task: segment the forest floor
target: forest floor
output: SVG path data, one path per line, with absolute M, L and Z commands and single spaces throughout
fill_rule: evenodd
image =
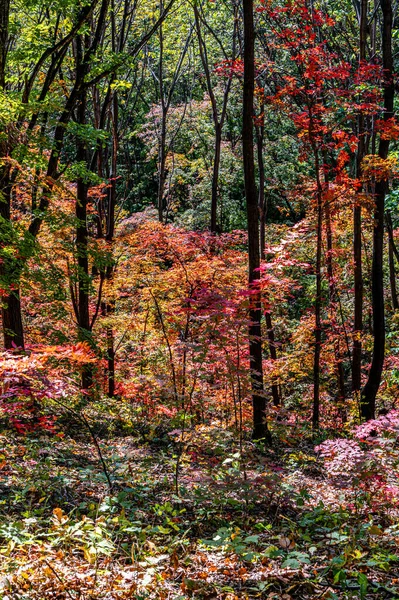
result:
M 110 489 L 94 439 L 78 424 L 63 435 L 18 436 L 5 429 L 0 437 L 0 600 L 50 599 L 64 600 L 170 599 L 311 599 L 370 599 L 399 598 L 399 528 L 397 514 L 370 514 L 358 493 L 328 479 L 311 442 L 303 435 L 276 442 L 272 449 L 259 448 L 248 439 L 240 442 L 236 435 L 213 423 L 182 434 L 181 430 L 166 431 L 159 427 L 145 435 L 97 430 L 97 439 L 112 485 Z

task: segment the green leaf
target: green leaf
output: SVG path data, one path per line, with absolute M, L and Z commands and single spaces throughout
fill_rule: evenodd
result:
M 368 580 L 365 574 L 363 573 L 359 573 L 357 578 L 360 588 L 360 594 L 361 600 L 362 600 L 366 597 L 368 586 Z
M 284 562 L 283 560 L 282 567 L 284 568 L 299 569 L 301 566 L 301 564 L 297 559 L 293 558 L 287 558 Z

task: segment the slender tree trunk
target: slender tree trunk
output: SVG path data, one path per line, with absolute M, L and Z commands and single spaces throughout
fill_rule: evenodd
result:
M 246 203 L 247 207 L 249 274 L 249 286 L 253 293 L 251 300 L 249 334 L 250 372 L 252 391 L 253 417 L 253 439 L 270 439 L 266 419 L 266 401 L 263 386 L 262 343 L 261 326 L 261 302 L 260 293 L 255 289 L 259 278 L 260 252 L 259 236 L 258 203 L 255 179 L 254 160 L 253 118 L 254 112 L 254 79 L 255 75 L 254 46 L 253 0 L 243 0 L 244 34 L 244 75 L 243 98 L 243 125 L 242 129 L 243 145 L 243 157 Z
M 375 410 L 376 396 L 380 385 L 385 353 L 385 324 L 384 301 L 383 268 L 384 211 L 385 196 L 388 190 L 388 179 L 382 179 L 375 182 L 375 204 L 373 242 L 372 283 L 373 331 L 373 347 L 372 362 L 367 381 L 362 391 L 361 398 L 361 414 L 364 419 L 369 420 L 375 418 Z M 392 118 L 394 107 L 394 91 L 392 45 L 392 22 L 393 18 L 391 0 L 381 0 L 382 16 L 382 46 L 384 77 L 384 121 Z M 383 161 L 388 157 L 389 147 L 389 139 L 380 138 L 378 155 Z
M 265 170 L 263 157 L 264 135 L 264 103 L 262 100 L 260 107 L 260 115 L 258 118 L 262 121 L 255 126 L 256 133 L 258 166 L 259 176 L 258 202 L 260 225 L 260 246 L 261 258 L 264 259 L 265 249 L 265 230 L 267 213 L 265 199 Z
M 106 238 L 110 245 L 111 254 L 112 253 L 115 225 L 116 191 L 117 164 L 118 150 L 119 146 L 118 141 L 118 98 L 116 90 L 113 95 L 112 110 L 112 136 L 113 141 L 112 156 L 111 183 L 109 198 L 107 225 L 107 234 Z M 108 381 L 108 397 L 115 397 L 115 351 L 114 332 L 112 326 L 107 326 L 107 359 Z M 108 284 L 108 292 L 112 291 L 113 284 L 114 268 L 114 264 L 110 264 L 107 269 L 106 277 Z M 115 311 L 115 302 L 113 298 L 107 301 L 106 306 L 106 314 L 113 315 Z
M 334 334 L 334 324 L 336 319 L 338 295 L 334 278 L 333 259 L 333 241 L 330 206 L 329 202 L 328 193 L 324 201 L 324 212 L 327 248 L 326 257 L 326 262 L 329 291 L 329 300 L 332 328 Z M 335 336 L 334 344 L 335 366 L 337 377 L 338 401 L 339 409 L 343 417 L 346 415 L 345 406 L 345 381 L 342 357 L 340 352 L 339 341 Z M 324 179 L 327 192 L 329 187 L 329 168 L 327 152 L 323 152 L 324 170 Z
M 399 304 L 397 295 L 396 276 L 396 271 L 395 267 L 393 246 L 390 238 L 388 234 L 388 252 L 389 266 L 390 288 L 391 292 L 392 306 L 393 310 L 399 310 Z
M 395 257 L 398 263 L 399 263 L 399 251 L 396 245 L 393 235 L 393 229 L 392 218 L 390 212 L 387 212 L 386 217 L 386 222 L 389 240 L 392 247 L 392 250 Z
M 16 347 L 24 349 L 24 339 L 22 317 L 19 292 L 19 286 L 13 293 L 2 299 L 3 304 L 2 313 L 4 340 L 4 345 L 7 350 Z
M 211 219 L 210 228 L 211 232 L 217 232 L 217 217 L 218 195 L 218 188 L 219 174 L 221 153 L 222 131 L 220 123 L 215 123 L 215 137 L 214 156 L 213 167 L 212 184 L 211 207 Z
M 274 330 L 272 322 L 271 314 L 266 311 L 265 313 L 265 317 L 267 332 L 268 342 L 270 357 L 272 361 L 276 361 L 277 359 L 276 345 L 275 342 Z M 272 394 L 273 402 L 275 406 L 279 406 L 281 402 L 279 390 L 278 385 L 276 380 L 272 380 L 271 390 Z
M 158 214 L 159 222 L 162 223 L 163 222 L 164 200 L 164 195 L 166 179 L 166 126 L 167 112 L 164 110 L 162 110 L 162 118 L 160 140 L 159 155 L 158 178 Z
M 17 347 L 24 349 L 24 337 L 19 290 L 19 284 L 21 272 L 21 266 L 20 261 L 10 258 L 6 255 L 3 261 L 0 261 L 0 277 L 1 287 L 10 291 L 1 298 L 2 306 L 2 322 L 4 343 L 5 349 L 11 349 Z M 7 247 L 7 241 L 10 237 L 12 226 L 10 208 L 11 210 L 11 185 L 10 168 L 6 161 L 0 168 L 0 232 L 1 236 L 0 243 L 0 252 Z M 4 143 L 4 147 L 8 144 Z
M 9 18 L 10 0 L 2 0 L 0 3 L 0 89 L 4 89 L 5 85 L 5 80 L 6 62 L 8 46 Z
M 159 43 L 160 53 L 159 64 L 158 81 L 160 98 L 162 111 L 161 124 L 158 161 L 158 196 L 157 200 L 158 204 L 158 214 L 159 222 L 163 223 L 164 199 L 164 192 L 166 180 L 166 146 L 167 116 L 169 107 L 165 101 L 164 76 L 163 70 L 164 68 L 163 60 L 164 54 L 163 52 L 164 48 L 163 27 L 161 23 L 159 30 Z M 161 0 L 159 9 L 161 14 L 163 10 L 163 0 Z
M 194 9 L 195 25 L 198 39 L 200 56 L 205 75 L 207 88 L 212 108 L 212 115 L 215 133 L 215 138 L 213 168 L 212 181 L 211 204 L 211 209 L 210 230 L 214 233 L 218 232 L 217 219 L 217 214 L 219 190 L 218 186 L 220 165 L 221 153 L 222 131 L 226 115 L 228 99 L 231 87 L 231 76 L 228 80 L 225 86 L 222 106 L 220 112 L 220 117 L 214 90 L 212 84 L 210 70 L 208 60 L 206 43 L 201 31 L 201 22 L 197 4 L 194 2 Z M 235 59 L 236 24 L 235 26 L 233 36 L 232 58 Z M 222 221 L 220 220 L 219 232 L 221 229 Z
M 392 302 L 392 306 L 394 310 L 399 309 L 399 305 L 397 292 L 396 277 L 395 258 L 399 263 L 399 252 L 396 246 L 395 241 L 393 235 L 393 227 L 391 215 L 388 211 L 386 214 L 386 222 L 388 237 L 388 253 L 389 265 L 390 283 Z
M 321 286 L 321 269 L 322 247 L 322 228 L 323 206 L 323 193 L 320 178 L 320 171 L 318 150 L 314 147 L 315 164 L 317 183 L 316 199 L 317 203 L 316 208 L 317 213 L 316 232 L 317 241 L 316 244 L 316 287 L 315 310 L 314 348 L 313 381 L 314 385 L 313 396 L 313 407 L 312 422 L 313 428 L 318 428 L 320 419 L 320 363 L 322 336 L 321 311 L 322 307 Z
M 77 196 L 75 206 L 75 212 L 77 221 L 76 230 L 77 274 L 78 297 L 77 300 L 78 336 L 81 341 L 90 341 L 91 334 L 89 306 L 89 281 L 88 240 L 87 220 L 88 186 L 84 177 L 78 177 L 77 182 Z M 87 96 L 86 91 L 82 91 L 77 109 L 77 121 L 80 126 L 86 124 L 86 110 Z M 77 137 L 76 143 L 77 147 L 76 157 L 78 162 L 86 165 L 88 160 L 86 142 L 81 137 Z M 92 369 L 90 364 L 82 369 L 82 389 L 88 389 L 92 383 Z M 78 51 L 81 61 L 81 48 L 82 42 L 79 37 L 77 41 Z M 78 61 L 77 70 L 83 67 Z
M 354 269 L 354 316 L 353 339 L 352 366 L 352 390 L 355 394 L 359 394 L 361 386 L 361 368 L 362 342 L 361 338 L 363 327 L 363 285 L 362 262 L 362 243 L 361 220 L 361 206 L 357 200 L 353 212 L 353 247 Z M 362 173 L 362 161 L 365 155 L 366 150 L 365 129 L 365 116 L 360 112 L 358 119 L 358 146 L 356 160 L 356 176 L 360 182 Z M 360 28 L 359 51 L 359 63 L 365 62 L 366 58 L 367 24 L 368 0 L 361 0 L 360 7 Z
M 2 305 L 2 322 L 4 343 L 5 349 L 11 349 L 17 347 L 24 349 L 24 336 L 19 288 L 23 263 L 18 259 L 11 257 L 6 254 L 0 262 L 0 278 L 1 286 L 8 291 L 1 299 Z M 6 161 L 0 167 L 0 232 L 1 236 L 0 243 L 0 251 L 6 248 L 11 239 L 13 225 L 11 221 L 11 185 L 12 187 L 10 167 Z M 4 142 L 2 150 L 3 157 L 7 155 L 7 142 Z
M 258 204 L 260 228 L 260 256 L 262 260 L 265 258 L 265 242 L 266 210 L 265 195 L 264 191 L 265 183 L 265 172 L 263 156 L 264 130 L 264 104 L 262 101 L 260 108 L 261 114 L 259 118 L 263 121 L 255 127 L 256 132 L 257 154 L 259 177 Z M 265 311 L 265 317 L 270 357 L 272 361 L 276 360 L 277 356 L 272 318 L 270 312 Z M 273 380 L 271 389 L 274 406 L 280 405 L 280 396 L 277 382 Z
M 2 287 L 9 289 L 12 285 L 12 291 L 2 297 L 2 319 L 4 343 L 5 348 L 10 349 L 16 346 L 24 349 L 24 339 L 19 290 L 20 267 L 13 264 L 7 268 L 7 256 L 4 261 L 0 261 L 0 280 L 4 280 Z M 0 166 L 0 231 L 1 235 L 0 250 L 5 247 L 12 227 L 11 218 L 11 174 L 9 165 L 6 160 Z M 5 89 L 6 57 L 7 59 L 10 0 L 1 0 L 0 5 L 0 90 Z M 9 156 L 9 139 L 0 140 L 0 160 Z

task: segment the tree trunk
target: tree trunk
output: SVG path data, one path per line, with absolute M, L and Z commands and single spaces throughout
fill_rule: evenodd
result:
M 11 349 L 17 347 L 24 349 L 24 336 L 20 301 L 19 286 L 22 267 L 19 260 L 6 255 L 0 263 L 0 279 L 1 287 L 5 288 L 9 293 L 2 297 L 2 322 L 4 343 L 5 349 Z M 2 249 L 6 248 L 11 235 L 11 231 L 13 226 L 11 220 L 11 177 L 9 165 L 5 162 L 3 166 L 0 166 L 0 192 L 1 196 L 0 207 L 0 232 L 1 236 L 0 245 L 0 256 Z M 3 146 L 5 156 L 7 142 Z
M 87 219 L 88 187 L 84 177 L 78 177 L 77 182 L 77 196 L 75 206 L 75 212 L 77 221 L 76 230 L 77 274 L 78 297 L 77 302 L 78 336 L 81 341 L 89 342 L 91 337 L 90 317 L 89 308 L 89 287 L 88 240 Z M 86 121 L 86 106 L 87 96 L 86 91 L 82 91 L 77 109 L 77 121 L 79 125 L 84 125 Z M 76 140 L 77 147 L 76 160 L 82 164 L 87 164 L 87 148 L 85 140 L 78 136 Z M 81 383 L 83 389 L 88 389 L 92 383 L 92 370 L 91 365 L 86 365 L 82 371 L 82 379 Z M 79 47 L 81 46 L 81 40 L 78 38 L 77 42 Z M 81 64 L 77 64 L 77 69 L 81 68 Z
M 356 202 L 353 213 L 353 247 L 354 269 L 354 316 L 353 339 L 352 368 L 352 391 L 359 394 L 361 386 L 361 366 L 362 344 L 361 338 L 363 327 L 363 286 L 362 263 L 362 243 L 361 220 L 361 207 L 358 201 Z M 365 155 L 366 150 L 365 137 L 365 120 L 364 115 L 360 113 L 358 119 L 358 144 L 356 160 L 356 176 L 360 182 L 362 173 L 362 161 Z M 361 0 L 360 7 L 360 28 L 359 51 L 359 64 L 366 60 L 367 23 L 368 0 Z
M 316 287 L 315 310 L 314 348 L 313 381 L 314 385 L 313 394 L 313 407 L 312 422 L 313 428 L 319 427 L 320 413 L 320 363 L 322 336 L 321 315 L 322 302 L 321 293 L 321 265 L 322 243 L 322 217 L 323 213 L 322 208 L 322 188 L 320 180 L 318 151 L 316 148 L 315 153 L 315 165 L 317 181 L 317 214 L 316 235 L 317 239 L 316 246 Z
M 217 217 L 218 195 L 218 186 L 221 151 L 222 132 L 221 128 L 220 123 L 215 123 L 215 136 L 214 157 L 213 166 L 212 185 L 211 208 L 211 219 L 210 228 L 211 232 L 216 233 L 217 231 Z
M 8 46 L 9 15 L 10 4 L 10 0 L 2 0 L 0 3 L 0 89 L 4 89 L 5 85 L 5 73 L 6 61 Z
M 263 124 L 257 127 L 256 138 L 256 142 L 258 154 L 259 184 L 259 197 L 258 201 L 259 213 L 260 239 L 260 254 L 262 259 L 265 259 L 266 231 L 266 216 L 265 189 L 265 166 L 263 160 L 263 148 L 264 126 Z
M 118 146 L 118 118 L 119 114 L 118 107 L 118 98 L 116 90 L 113 96 L 113 107 L 112 130 L 113 142 L 112 155 L 111 184 L 107 217 L 107 234 L 106 238 L 110 245 L 110 249 L 112 253 L 115 224 L 116 190 Z M 112 326 L 107 326 L 107 359 L 108 381 L 108 397 L 115 397 L 115 355 L 114 332 Z M 114 265 L 113 263 L 108 266 L 106 274 L 106 278 L 108 282 L 108 291 L 113 288 Z M 108 300 L 106 303 L 106 314 L 113 315 L 115 311 L 115 300 Z
M 4 262 L 0 261 L 0 280 L 4 280 L 2 287 L 9 290 L 12 285 L 12 291 L 2 297 L 2 320 L 4 343 L 6 350 L 17 346 L 24 349 L 24 339 L 19 290 L 19 282 L 20 270 L 17 265 L 11 264 L 8 269 L 7 261 L 11 259 L 4 258 Z M 1 232 L 0 250 L 6 246 L 10 231 L 12 227 L 11 218 L 11 176 L 9 164 L 5 161 L 0 167 L 0 204 Z M 0 5 L 0 90 L 5 88 L 5 77 L 8 42 L 9 11 L 10 5 L 9 0 L 1 0 Z M 9 140 L 0 140 L 0 159 L 9 156 Z
M 271 315 L 267 310 L 265 313 L 265 317 L 267 332 L 270 357 L 272 361 L 277 361 L 277 356 L 274 332 Z M 271 387 L 273 402 L 275 406 L 279 406 L 281 404 L 279 390 L 277 382 L 272 380 L 272 385 Z
M 384 302 L 383 267 L 384 212 L 385 197 L 388 190 L 388 179 L 382 179 L 375 182 L 375 200 L 373 246 L 372 277 L 373 338 L 373 347 L 372 362 L 367 381 L 362 391 L 361 398 L 361 414 L 364 419 L 368 420 L 375 418 L 375 410 L 376 396 L 380 385 L 385 353 L 385 325 Z M 384 78 L 384 120 L 392 119 L 394 100 L 393 65 L 392 50 L 392 9 L 391 0 L 381 0 L 382 16 L 382 46 Z M 389 147 L 389 139 L 380 138 L 378 155 L 383 161 L 388 157 Z
M 210 70 L 208 62 L 207 49 L 204 37 L 202 35 L 200 17 L 197 4 L 194 2 L 194 11 L 195 25 L 198 39 L 200 56 L 205 75 L 207 88 L 212 108 L 212 116 L 214 125 L 215 135 L 214 155 L 212 181 L 211 206 L 211 211 L 210 230 L 214 233 L 218 233 L 217 218 L 218 196 L 218 187 L 220 164 L 221 153 L 222 131 L 226 115 L 228 99 L 231 86 L 231 76 L 228 80 L 225 86 L 222 105 L 219 117 L 219 112 L 217 102 L 212 84 Z M 235 43 L 236 29 L 234 29 L 232 55 L 234 60 L 235 54 Z M 222 220 L 220 217 L 220 224 L 219 231 L 221 231 L 222 225 Z
M 266 419 L 266 401 L 263 386 L 262 343 L 261 328 L 261 300 L 257 285 L 259 278 L 260 255 L 258 211 L 258 203 L 255 179 L 253 125 L 255 64 L 254 59 L 254 37 L 253 0 L 243 0 L 244 34 L 244 75 L 243 98 L 243 124 L 242 128 L 243 148 L 243 159 L 248 228 L 249 286 L 252 292 L 249 315 L 250 320 L 249 333 L 250 372 L 252 393 L 253 415 L 253 439 L 265 439 L 270 442 L 270 434 L 268 430 Z
M 393 246 L 391 242 L 390 236 L 388 234 L 388 250 L 389 268 L 390 288 L 391 292 L 392 306 L 393 310 L 399 310 L 399 304 L 397 295 L 396 276 L 396 271 L 395 267 Z
M 342 357 L 340 351 L 339 341 L 334 330 L 335 317 L 337 312 L 338 295 L 334 279 L 333 258 L 333 241 L 330 206 L 329 201 L 328 194 L 326 193 L 324 201 L 324 210 L 326 237 L 327 246 L 326 259 L 327 273 L 329 289 L 329 302 L 333 335 L 335 334 L 334 346 L 335 362 L 335 368 L 337 376 L 338 402 L 339 410 L 344 419 L 346 414 L 345 403 L 345 381 Z M 329 168 L 327 152 L 323 151 L 323 158 L 324 180 L 327 192 L 329 187 Z
M 391 215 L 390 215 L 389 210 L 386 214 L 386 222 L 388 237 L 388 253 L 389 265 L 390 283 L 392 302 L 392 306 L 393 310 L 399 309 L 399 305 L 397 293 L 396 278 L 395 258 L 399 263 L 399 252 L 396 246 L 395 241 L 393 235 L 393 227 Z
M 162 118 L 161 131 L 159 153 L 158 181 L 158 214 L 159 222 L 162 223 L 163 222 L 164 200 L 164 194 L 166 178 L 166 122 L 167 114 L 164 109 L 162 112 Z
M 16 347 L 24 349 L 24 339 L 22 318 L 19 291 L 17 288 L 13 293 L 7 296 L 2 299 L 3 304 L 2 311 L 3 330 L 4 336 L 4 345 L 6 349 L 11 349 Z
M 260 256 L 262 260 L 265 258 L 265 231 L 267 211 L 264 189 L 265 185 L 265 171 L 263 157 L 264 129 L 264 104 L 262 101 L 260 108 L 262 123 L 256 126 L 256 131 L 257 153 L 259 177 L 258 204 L 260 228 Z M 277 357 L 273 326 L 270 312 L 265 311 L 265 317 L 267 332 L 269 351 L 271 360 L 275 361 Z M 271 389 L 274 406 L 280 406 L 280 396 L 277 382 L 273 380 Z
M 390 212 L 386 212 L 386 222 L 389 239 L 392 249 L 393 254 L 395 257 L 398 263 L 399 263 L 399 251 L 396 245 L 395 240 L 393 236 L 393 227 L 392 218 Z

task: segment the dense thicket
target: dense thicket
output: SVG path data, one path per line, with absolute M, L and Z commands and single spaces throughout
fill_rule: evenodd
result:
M 198 232 L 210 229 L 216 245 L 221 234 L 248 227 L 251 368 L 256 406 L 264 404 L 271 390 L 274 403 L 297 409 L 297 398 L 304 399 L 317 427 L 322 409 L 328 419 L 336 410 L 344 421 L 360 404 L 363 417 L 373 418 L 384 363 L 385 331 L 389 330 L 387 356 L 394 362 L 396 292 L 395 189 L 397 127 L 394 114 L 393 41 L 396 35 L 394 10 L 389 1 L 372 8 L 367 1 L 319 7 L 302 3 L 264 3 L 253 7 L 233 2 L 136 6 L 106 1 L 90 3 L 1 5 L 1 143 L 2 313 L 5 348 L 24 348 L 25 344 L 87 342 L 99 358 L 108 360 L 108 394 L 115 395 L 119 380 L 114 335 L 121 336 L 122 362 L 132 363 L 125 345 L 130 334 L 121 334 L 117 324 L 125 310 L 126 298 L 115 282 L 120 258 L 116 249 L 131 216 L 141 211 L 143 219 Z M 270 271 L 272 264 L 293 281 L 280 304 L 270 303 L 271 289 L 262 281 L 265 321 L 260 331 L 259 277 Z M 291 384 L 292 375 L 283 374 L 277 365 L 297 362 L 295 340 L 301 336 L 307 363 L 314 362 Z M 101 367 L 83 367 L 82 389 L 99 389 Z M 301 269 L 281 261 L 281 240 L 285 255 L 308 265 Z M 261 354 L 277 373 L 266 376 L 264 394 Z M 387 364 L 381 398 L 397 372 Z M 45 252 L 53 253 L 63 238 L 56 260 L 46 263 Z M 131 289 L 130 302 L 137 305 L 137 290 Z M 393 401 L 386 397 L 379 407 L 390 408 Z M 163 338 L 162 323 L 152 323 Z M 40 308 L 33 298 L 41 294 Z
M 0 413 L 4 426 L 26 434 L 63 427 L 52 422 L 60 410 L 81 419 L 100 450 L 83 410 L 93 410 L 142 430 L 145 436 L 158 427 L 178 431 L 182 438 L 197 427 L 212 424 L 233 432 L 241 444 L 250 434 L 263 448 L 297 426 L 318 435 L 344 435 L 359 423 L 396 412 L 399 389 L 398 301 L 397 279 L 399 248 L 398 122 L 396 117 L 398 5 L 390 0 L 253 0 L 192 1 L 108 0 L 3 0 L 0 4 L 0 295 L 4 351 L 1 356 Z M 181 458 L 179 453 L 176 469 L 177 483 Z

